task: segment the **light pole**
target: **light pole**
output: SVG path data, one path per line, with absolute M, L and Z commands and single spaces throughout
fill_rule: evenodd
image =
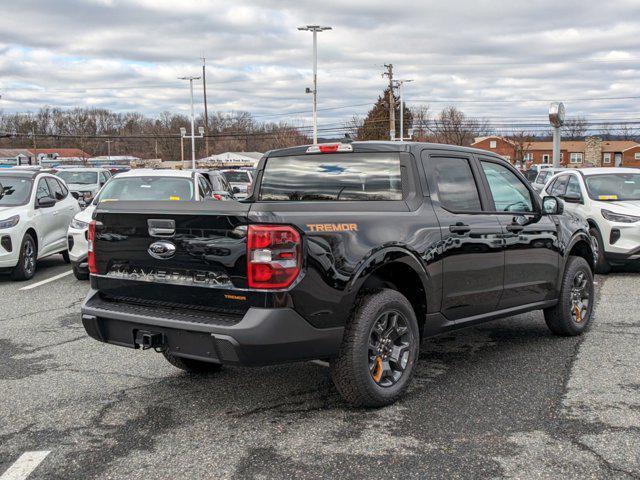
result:
M 331 30 L 333 27 L 314 25 L 303 26 L 297 28 L 302 31 L 311 31 L 313 34 L 313 88 L 312 92 L 309 88 L 306 89 L 306 93 L 313 93 L 313 144 L 317 144 L 317 33 L 327 30 Z
M 563 102 L 552 102 L 549 107 L 549 121 L 554 128 L 553 133 L 553 168 L 560 168 L 560 153 L 561 131 L 561 127 L 564 123 L 565 117 L 565 108 Z
M 404 132 L 403 128 L 404 120 L 404 107 L 403 92 L 402 87 L 404 83 L 412 82 L 412 79 L 401 79 L 393 81 L 397 87 L 399 92 L 400 102 L 400 141 L 404 141 Z
M 193 131 L 193 122 L 192 125 L 191 135 L 187 135 L 187 130 L 183 127 L 180 128 L 181 140 L 181 159 L 184 168 L 184 162 L 183 141 L 185 137 L 191 138 L 192 146 L 192 167 L 191 165 L 192 170 L 196 170 L 195 158 L 195 154 L 194 143 L 196 138 L 203 138 L 205 133 L 204 127 L 198 127 L 199 135 L 195 135 Z
M 108 161 L 110 165 L 111 163 L 111 149 L 110 145 L 112 142 L 112 140 L 108 140 L 104 142 L 107 143 L 108 153 Z
M 204 129 L 202 128 L 199 130 L 201 135 L 197 137 L 195 135 L 195 117 L 194 110 L 193 87 L 193 80 L 198 80 L 202 77 L 196 76 L 191 76 L 189 77 L 179 77 L 179 79 L 184 80 L 189 80 L 190 86 L 191 115 L 191 140 L 192 162 L 192 168 L 194 171 L 196 167 L 195 158 L 195 138 L 202 138 L 204 133 Z

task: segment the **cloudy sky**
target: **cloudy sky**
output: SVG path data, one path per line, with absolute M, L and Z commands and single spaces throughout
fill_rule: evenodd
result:
M 151 114 L 166 110 L 188 112 L 188 85 L 176 77 L 200 73 L 202 54 L 207 58 L 209 110 L 249 110 L 262 120 L 284 120 L 308 125 L 311 98 L 303 92 L 311 82 L 311 33 L 297 31 L 296 26 L 307 24 L 331 25 L 333 30 L 319 35 L 319 96 L 321 125 L 333 125 L 364 111 L 386 85 L 381 75 L 384 63 L 394 63 L 396 77 L 414 80 L 404 88 L 408 104 L 429 105 L 433 112 L 453 103 L 472 116 L 507 119 L 544 119 L 548 99 L 566 100 L 568 115 L 582 114 L 590 118 L 640 119 L 640 0 L 577 1 L 537 0 L 394 1 L 238 0 L 0 0 L 6 6 L 0 18 L 0 109 L 7 111 L 30 111 L 45 105 L 64 107 L 97 106 L 120 111 L 136 110 Z M 197 84 L 197 99 L 201 101 L 202 85 Z

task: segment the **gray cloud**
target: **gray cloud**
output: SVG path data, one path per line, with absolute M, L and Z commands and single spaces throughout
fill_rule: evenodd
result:
M 471 116 L 544 118 L 545 102 L 526 102 L 522 100 L 568 99 L 568 112 L 598 118 L 626 118 L 640 115 L 639 100 L 586 101 L 581 98 L 636 96 L 640 69 L 640 2 L 617 0 L 605 2 L 564 1 L 506 2 L 497 0 L 403 2 L 340 1 L 194 0 L 22 0 L 7 7 L 0 18 L 0 108 L 10 111 L 33 110 L 44 104 L 63 107 L 92 106 L 156 113 L 165 110 L 188 111 L 187 85 L 175 79 L 182 75 L 199 73 L 199 55 L 206 54 L 208 90 L 211 110 L 248 110 L 260 115 L 309 110 L 310 100 L 303 89 L 310 84 L 311 34 L 295 30 L 299 24 L 316 23 L 332 25 L 335 30 L 320 34 L 320 108 L 373 102 L 385 85 L 380 75 L 383 63 L 393 62 L 399 77 L 415 79 L 405 90 L 408 103 L 422 101 L 437 112 L 450 99 L 465 99 L 458 105 Z M 321 124 L 335 124 L 366 110 L 366 106 L 320 112 Z M 309 123 L 309 114 L 296 114 L 289 117 L 260 117 Z

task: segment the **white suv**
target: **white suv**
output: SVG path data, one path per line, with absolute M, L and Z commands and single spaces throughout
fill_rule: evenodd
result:
M 565 210 L 581 215 L 589 222 L 591 235 L 598 252 L 597 273 L 608 273 L 611 264 L 621 264 L 640 259 L 640 170 L 631 168 L 588 168 L 590 169 L 573 170 L 569 169 L 557 174 L 550 179 L 543 190 L 542 195 L 555 195 L 565 200 Z
M 64 182 L 55 176 L 44 171 L 11 169 L 0 171 L 0 269 L 9 270 L 15 280 L 26 280 L 34 277 L 37 259 L 62 252 L 65 261 L 69 261 L 66 236 L 69 223 L 80 208 L 77 202 L 70 194 Z

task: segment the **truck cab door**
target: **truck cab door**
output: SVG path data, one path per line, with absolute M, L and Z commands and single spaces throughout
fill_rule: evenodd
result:
M 503 289 L 504 255 L 501 224 L 494 213 L 486 211 L 485 200 L 481 194 L 478 167 L 473 156 L 457 151 L 426 151 L 421 155 L 431 194 L 431 201 L 440 225 L 442 236 L 440 255 L 442 260 L 443 284 L 442 312 L 448 320 L 456 320 L 495 311 Z
M 556 287 L 560 257 L 558 246 L 558 228 L 552 216 L 541 215 L 541 207 L 538 196 L 512 168 L 499 160 L 492 158 L 480 158 L 480 164 L 491 207 L 498 217 L 503 230 L 505 254 L 504 291 L 498 306 L 500 310 L 554 299 L 556 295 Z

